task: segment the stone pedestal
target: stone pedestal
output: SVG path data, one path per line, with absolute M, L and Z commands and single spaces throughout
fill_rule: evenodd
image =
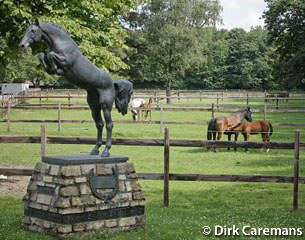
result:
M 24 207 L 23 227 L 29 230 L 46 233 L 62 237 L 87 234 L 95 231 L 106 232 L 113 232 L 131 230 L 142 228 L 145 223 L 144 206 L 145 208 L 145 198 L 138 180 L 133 164 L 127 162 L 128 158 L 126 157 L 112 155 L 106 159 L 99 156 L 85 155 L 69 155 L 65 156 L 42 157 L 42 162 L 37 163 L 27 189 L 27 194 L 23 197 Z

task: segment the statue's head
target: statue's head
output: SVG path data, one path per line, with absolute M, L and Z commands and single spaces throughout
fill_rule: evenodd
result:
M 39 22 L 37 18 L 33 23 L 30 23 L 30 24 L 26 31 L 24 36 L 21 41 L 19 45 L 19 47 L 23 50 L 27 49 L 31 43 L 35 42 L 39 42 L 41 40 L 42 36 L 42 31 L 39 25 Z

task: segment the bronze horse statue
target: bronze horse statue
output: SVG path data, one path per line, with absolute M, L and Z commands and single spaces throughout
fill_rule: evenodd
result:
M 225 133 L 232 130 L 233 129 L 241 124 L 244 119 L 245 119 L 250 122 L 252 122 L 252 118 L 250 109 L 249 107 L 246 109 L 239 110 L 237 111 L 232 113 L 228 116 L 219 116 L 215 118 L 211 119 L 208 125 L 207 138 L 207 140 L 216 140 L 216 134 L 217 136 L 217 140 L 220 140 Z M 214 151 L 216 151 L 216 148 L 214 148 Z
M 69 35 L 66 30 L 57 24 L 40 22 L 37 19 L 29 25 L 22 40 L 19 45 L 22 50 L 26 49 L 30 44 L 44 41 L 48 47 L 47 54 L 41 53 L 37 56 L 48 74 L 57 74 L 62 76 L 67 80 L 79 87 L 87 90 L 87 101 L 97 128 L 97 139 L 95 147 L 91 151 L 91 155 L 98 155 L 100 146 L 102 145 L 102 134 L 104 123 L 101 114 L 102 109 L 106 125 L 107 135 L 105 147 L 101 155 L 103 157 L 109 157 L 109 153 L 112 143 L 112 134 L 113 122 L 111 116 L 112 107 L 114 102 L 117 109 L 124 116 L 127 112 L 128 104 L 133 91 L 133 87 L 132 83 L 126 80 L 121 80 L 113 81 L 110 75 L 96 66 L 83 55 L 75 42 Z

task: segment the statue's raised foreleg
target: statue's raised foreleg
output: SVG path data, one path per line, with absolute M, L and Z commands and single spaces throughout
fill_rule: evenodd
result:
M 93 155 L 98 155 L 99 153 L 99 149 L 102 144 L 102 135 L 104 124 L 104 123 L 101 116 L 101 107 L 99 101 L 99 95 L 97 91 L 98 90 L 88 90 L 87 93 L 87 101 L 89 106 L 91 110 L 92 116 L 95 122 L 97 130 L 97 139 L 95 147 L 92 150 L 90 154 Z
M 59 75 L 63 75 L 65 72 L 67 68 L 67 61 L 66 57 L 58 54 L 53 51 L 49 51 L 51 52 L 48 52 L 47 57 L 49 61 L 51 69 L 57 74 Z
M 44 53 L 39 53 L 38 56 L 38 58 L 44 68 L 47 73 L 53 75 L 51 74 L 55 74 L 57 73 L 53 71 L 51 67 L 50 63 L 47 57 Z

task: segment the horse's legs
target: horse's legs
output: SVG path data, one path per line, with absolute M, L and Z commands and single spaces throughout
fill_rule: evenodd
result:
M 108 157 L 110 155 L 109 151 L 111 147 L 112 143 L 112 134 L 113 124 L 111 116 L 111 109 L 105 108 L 103 110 L 104 117 L 106 124 L 107 136 L 106 141 L 105 148 L 101 156 L 104 157 Z
M 215 129 L 213 129 L 212 136 L 212 140 L 214 140 L 215 142 L 216 138 L 216 134 L 217 134 Z M 216 146 L 214 149 L 214 152 L 217 152 Z
M 244 139 L 245 141 L 249 141 L 250 135 L 250 134 L 247 130 L 244 134 Z M 245 148 L 245 151 L 248 152 L 249 152 L 248 148 Z
M 51 75 L 56 73 L 54 71 L 53 72 L 50 66 L 49 60 L 48 59 L 44 53 L 39 53 L 38 56 L 39 61 L 40 61 L 43 66 L 43 67 L 47 73 Z
M 237 132 L 233 133 L 235 134 L 235 143 L 238 139 L 238 137 L 239 133 Z M 237 147 L 235 145 L 234 150 L 235 151 L 237 151 Z
M 223 134 L 223 132 L 222 131 L 218 131 L 217 134 L 217 140 L 220 140 Z M 216 147 L 214 147 L 214 152 L 217 152 L 218 151 Z M 215 131 L 214 139 L 215 141 L 216 133 Z
M 262 138 L 263 142 L 270 142 L 270 137 L 268 133 L 262 133 L 261 136 L 262 134 Z M 269 152 L 269 148 L 268 149 L 267 147 L 266 152 Z
M 106 126 L 107 133 L 106 140 L 105 148 L 102 153 L 101 156 L 104 157 L 109 157 L 110 154 L 109 151 L 111 147 L 112 143 L 112 134 L 113 124 L 111 116 L 111 112 L 114 99 L 115 95 L 114 89 L 110 88 L 108 89 L 98 89 L 99 93 L 99 95 L 100 105 L 103 111 L 104 118 Z
M 231 141 L 231 133 L 228 133 L 228 141 Z M 230 150 L 230 147 L 228 147 L 227 150 Z
M 95 147 L 92 150 L 90 154 L 93 155 L 98 155 L 99 153 L 99 149 L 102 144 L 102 133 L 104 125 L 103 121 L 101 117 L 101 107 L 99 104 L 99 96 L 97 91 L 95 90 L 89 91 L 88 89 L 87 94 L 87 101 L 89 106 L 91 110 L 91 113 L 97 129 L 97 139 Z
M 67 68 L 67 62 L 66 57 L 60 55 L 55 53 L 54 51 L 50 51 L 47 55 L 48 60 L 49 60 L 52 71 L 59 75 L 63 75 L 65 72 Z

